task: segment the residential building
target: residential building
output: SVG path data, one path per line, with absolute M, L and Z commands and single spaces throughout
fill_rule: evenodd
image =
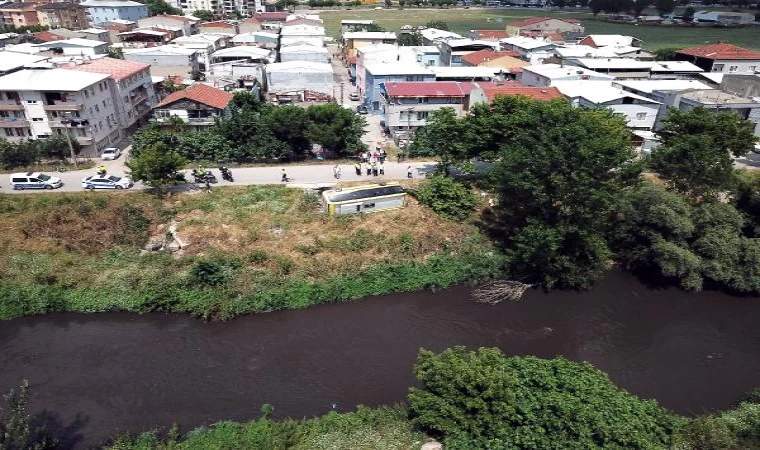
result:
M 156 123 L 170 123 L 171 119 L 175 117 L 180 119 L 192 126 L 197 130 L 202 130 L 214 125 L 218 119 L 228 117 L 230 113 L 230 104 L 233 94 L 200 83 L 196 83 L 182 90 L 171 93 L 154 107 L 153 115 Z
M 196 34 L 188 36 L 181 36 L 171 41 L 172 44 L 178 46 L 188 49 L 193 49 L 197 51 L 197 56 L 200 68 L 200 70 L 206 70 L 209 64 L 209 56 L 216 51 L 227 46 L 227 39 L 224 35 L 208 34 L 204 33 L 202 34 Z
M 241 33 L 251 33 L 261 31 L 264 27 L 264 23 L 262 20 L 255 17 L 251 17 L 243 20 L 239 22 L 237 26 L 239 35 Z
M 259 32 L 252 32 L 242 33 L 232 37 L 230 41 L 233 46 L 253 46 L 269 48 L 276 48 L 279 40 L 279 35 L 271 32 L 257 31 Z M 323 45 L 322 39 L 317 39 L 318 47 Z
M 499 52 L 488 49 L 469 54 L 462 57 L 462 65 L 465 67 L 484 67 L 502 69 L 505 73 L 516 74 L 522 72 L 522 68 L 531 64 L 523 60 L 515 57 L 513 52 Z
M 6 27 L 12 27 L 16 28 L 33 25 L 40 25 L 40 22 L 36 3 L 27 3 L 20 2 L 16 3 L 6 3 L 0 4 L 0 16 L 3 20 L 3 25 Z
M 611 110 L 617 115 L 625 117 L 629 128 L 638 130 L 651 131 L 654 127 L 662 104 L 649 98 L 632 93 L 611 85 L 609 81 L 561 81 L 553 84 L 574 106 L 588 108 L 606 108 Z
M 49 56 L 25 54 L 6 51 L 0 51 L 0 76 L 8 74 L 22 69 L 26 66 L 44 62 L 50 58 Z
M 705 10 L 695 12 L 693 18 L 694 22 L 699 22 L 714 23 L 726 25 L 735 25 L 752 23 L 755 19 L 754 14 L 748 13 L 743 13 L 724 11 L 703 11 Z
M 640 47 L 642 41 L 639 39 L 631 36 L 621 35 L 589 35 L 577 43 L 580 45 L 584 45 L 596 48 L 609 47 Z
M 62 69 L 25 69 L 0 77 L 0 116 L 14 119 L 1 124 L 3 128 L 1 136 L 10 141 L 44 139 L 56 134 L 63 134 L 70 130 L 71 135 L 83 148 L 83 155 L 96 156 L 99 150 L 114 145 L 124 137 L 117 116 L 116 103 L 120 99 L 114 98 L 113 82 L 108 75 L 95 73 L 78 73 Z
M 553 60 L 554 59 L 559 62 L 575 58 L 617 58 L 620 56 L 610 47 L 604 47 L 598 48 L 585 45 L 571 45 L 569 46 L 559 46 L 552 49 Z
M 471 83 L 461 83 L 462 88 L 469 85 L 469 108 L 475 105 L 484 103 L 490 105 L 498 96 L 522 96 L 541 101 L 549 101 L 562 98 L 562 94 L 555 87 L 536 87 L 526 86 L 518 82 L 475 82 Z
M 436 66 L 440 65 L 440 49 L 436 46 L 407 46 L 403 47 L 399 47 L 399 52 L 410 51 L 412 52 L 417 63 L 425 67 Z
M 527 86 L 553 86 L 556 81 L 577 81 L 581 80 L 600 81 L 610 81 L 615 78 L 609 75 L 603 74 L 590 70 L 579 67 L 565 66 L 561 66 L 557 64 L 546 64 L 542 65 L 528 66 L 523 67 L 520 81 Z
M 177 75 L 188 76 L 194 71 L 199 70 L 199 65 L 197 53 L 195 50 L 172 45 L 161 45 L 161 46 L 124 50 L 124 59 L 130 61 L 138 62 L 151 65 L 150 71 L 152 76 L 160 76 Z
M 688 111 L 693 109 L 699 107 L 718 112 L 734 112 L 744 119 L 754 124 L 754 135 L 760 137 L 760 102 L 756 102 L 751 99 L 742 97 L 718 90 L 712 89 L 706 90 L 693 90 L 674 93 L 664 99 L 665 104 L 676 108 L 683 111 Z M 663 111 L 662 117 L 667 116 L 667 111 Z
M 432 66 L 428 68 L 433 72 L 436 81 L 488 81 L 507 78 L 505 69 L 489 67 L 471 66 L 466 67 L 464 66 L 449 67 L 445 66 Z
M 423 45 L 428 46 L 433 46 L 438 44 L 439 42 L 451 39 L 463 39 L 463 36 L 453 32 L 438 29 L 434 28 L 427 28 L 420 31 L 419 32 L 423 40 Z
M 280 30 L 280 38 L 313 38 L 324 39 L 325 35 L 325 30 L 323 26 L 309 25 L 294 25 L 296 26 L 284 27 Z
M 434 112 L 445 107 L 452 108 L 458 116 L 463 115 L 466 95 L 460 87 L 460 83 L 454 82 L 392 82 L 380 84 L 381 109 L 385 116 L 386 125 L 392 133 L 413 131 L 427 124 L 428 117 Z
M 688 61 L 698 66 L 707 72 L 724 73 L 752 73 L 757 72 L 760 68 L 760 52 L 749 50 L 731 44 L 721 43 L 683 49 L 675 52 L 675 60 Z
M 558 45 L 541 39 L 528 38 L 521 36 L 517 36 L 500 40 L 501 45 L 503 50 L 513 51 L 520 55 L 520 58 L 525 60 L 535 65 L 542 64 L 547 60 L 553 56 L 553 51 Z
M 289 16 L 286 20 L 281 26 L 281 30 L 282 29 L 293 26 L 304 25 L 321 27 L 325 27 L 323 21 L 316 16 L 312 17 L 302 16 L 298 16 Z
M 342 36 L 343 50 L 344 57 L 351 57 L 356 56 L 358 48 L 380 44 L 395 44 L 397 37 L 395 33 L 391 32 L 369 32 L 360 31 L 356 32 L 344 32 Z
M 475 52 L 486 49 L 496 50 L 500 48 L 500 43 L 497 41 L 483 41 L 468 39 L 451 39 L 437 43 L 440 50 L 441 66 L 462 66 L 462 57 Z
M 118 41 L 122 43 L 123 48 L 128 49 L 151 47 L 161 46 L 168 43 L 174 36 L 168 31 L 149 29 L 134 29 L 134 30 L 118 33 Z
M 198 31 L 201 33 L 211 33 L 224 34 L 232 36 L 239 34 L 239 29 L 237 21 L 221 20 L 223 21 L 218 21 L 202 23 L 198 25 Z
M 282 47 L 297 45 L 310 45 L 316 47 L 320 47 L 324 46 L 324 37 L 308 36 L 282 36 L 279 40 L 279 45 L 282 49 Z M 261 32 L 256 34 L 261 35 Z
M 81 5 L 87 8 L 91 25 L 98 25 L 118 19 L 132 21 L 137 21 L 148 16 L 148 10 L 147 5 L 129 0 L 85 0 Z
M 94 59 L 88 59 L 59 66 L 61 68 L 73 71 L 108 75 L 114 82 L 112 86 L 115 88 L 115 107 L 121 128 L 130 129 L 144 121 L 150 113 L 157 100 L 150 74 L 150 65 L 124 60 L 105 57 Z
M 380 111 L 382 100 L 382 84 L 388 85 L 394 82 L 422 82 L 435 81 L 435 75 L 431 69 L 423 67 L 419 65 L 400 62 L 387 63 L 379 61 L 370 61 L 364 63 L 364 70 L 365 74 L 364 84 L 360 86 L 358 75 L 357 78 L 357 86 L 360 96 L 363 97 L 363 104 L 373 111 Z
M 106 29 L 94 28 L 90 28 L 82 29 L 76 31 L 80 36 L 81 38 L 86 39 L 98 41 L 111 43 L 111 39 L 109 31 Z
M 615 80 L 612 85 L 632 93 L 657 101 L 661 103 L 665 103 L 667 98 L 673 93 L 695 90 L 708 90 L 713 88 L 700 81 L 687 79 L 650 79 L 648 80 Z
M 218 50 L 211 55 L 211 62 L 215 63 L 231 61 L 243 61 L 251 63 L 257 63 L 264 64 L 273 62 L 275 52 L 273 50 L 250 46 L 238 46 L 236 47 L 231 47 Z
M 653 64 L 628 58 L 575 58 L 566 60 L 567 66 L 575 66 L 610 75 L 616 78 L 649 78 Z
M 254 14 L 252 18 L 258 20 L 261 25 L 263 29 L 278 29 L 286 20 L 289 14 L 288 12 L 259 12 Z M 245 32 L 242 29 L 241 27 L 241 32 Z
M 330 96 L 334 95 L 334 81 L 333 70 L 331 64 L 306 61 L 291 61 L 287 62 L 276 63 L 265 66 L 266 78 L 269 93 L 282 94 L 307 91 Z
M 348 58 L 350 80 L 356 85 L 360 96 L 363 95 L 366 81 L 366 71 L 364 67 L 367 63 L 374 61 L 387 63 L 396 62 L 400 62 L 402 54 L 398 51 L 401 47 L 395 45 L 385 44 L 376 44 L 378 45 L 368 46 L 357 49 L 357 54 L 356 59 L 352 64 L 352 58 Z M 405 60 L 404 62 L 416 63 L 416 59 L 411 61 Z
M 50 3 L 37 6 L 38 17 L 40 25 L 46 26 L 50 28 L 64 28 L 78 30 L 86 28 L 88 23 L 87 19 L 86 8 L 77 3 L 63 2 L 58 3 Z
M 86 55 L 90 56 L 101 55 L 105 55 L 108 51 L 110 43 L 80 38 L 72 38 L 63 40 L 46 42 L 41 44 L 36 44 L 37 47 L 44 51 L 52 50 L 54 52 L 59 52 L 65 55 L 79 56 Z
M 109 35 L 108 41 L 112 43 L 116 43 L 120 41 L 119 33 L 131 31 L 137 28 L 137 21 L 132 21 L 117 19 L 99 25 L 104 29 L 108 31 Z
M 349 19 L 341 20 L 341 31 L 342 33 L 358 31 L 362 31 L 367 26 L 375 24 L 375 20 L 365 20 Z
M 760 74 L 737 74 L 735 75 L 725 75 L 720 85 L 720 89 L 725 92 L 729 92 L 738 96 L 752 99 L 760 103 Z
M 577 20 L 571 19 L 562 19 L 546 17 L 534 17 L 518 21 L 512 22 L 506 24 L 506 31 L 510 37 L 519 36 L 524 32 L 552 32 L 563 33 L 567 32 L 582 33 L 585 31 L 583 26 Z
M 166 28 L 171 29 L 176 27 L 180 29 L 180 36 L 190 36 L 198 31 L 198 21 L 196 21 L 184 16 L 163 14 L 160 15 L 142 18 L 137 21 L 139 28 Z
M 299 61 L 308 61 L 322 63 L 329 63 L 329 53 L 326 47 L 318 47 L 306 45 L 296 45 L 281 48 L 279 54 L 280 62 Z
M 508 32 L 503 30 L 471 30 L 470 35 L 471 38 L 476 40 L 493 41 L 498 41 L 505 38 L 509 37 Z
M 655 79 L 668 79 L 693 78 L 703 72 L 701 68 L 687 61 L 650 61 L 651 69 L 650 78 Z

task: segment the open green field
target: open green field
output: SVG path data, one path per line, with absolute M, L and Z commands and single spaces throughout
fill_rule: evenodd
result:
M 645 48 L 654 49 L 668 47 L 685 47 L 718 42 L 726 42 L 760 51 L 760 27 L 729 28 L 706 28 L 647 26 L 611 23 L 593 18 L 591 12 L 569 12 L 517 9 L 408 9 L 370 10 L 366 9 L 325 11 L 320 14 L 324 21 L 327 34 L 336 37 L 340 35 L 340 22 L 344 19 L 374 19 L 381 26 L 390 31 L 398 31 L 402 25 L 421 25 L 433 20 L 441 20 L 447 22 L 453 31 L 467 36 L 470 29 L 504 29 L 507 22 L 535 16 L 548 16 L 580 19 L 589 34 L 618 34 L 631 35 L 643 40 Z M 503 19 L 501 23 L 494 20 Z

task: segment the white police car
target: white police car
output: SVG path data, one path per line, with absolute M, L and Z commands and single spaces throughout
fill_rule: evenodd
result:
M 91 190 L 98 189 L 116 189 L 118 190 L 131 188 L 134 183 L 128 177 L 119 177 L 114 175 L 106 176 L 93 175 L 87 177 L 82 180 L 82 188 Z

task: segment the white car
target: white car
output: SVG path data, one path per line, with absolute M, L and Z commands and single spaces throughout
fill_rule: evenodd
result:
M 107 176 L 94 175 L 86 177 L 82 181 L 82 188 L 91 190 L 98 189 L 114 189 L 118 190 L 131 188 L 134 184 L 131 179 L 125 177 L 121 177 L 113 175 Z
M 104 160 L 114 160 L 118 158 L 121 154 L 120 150 L 117 148 L 105 148 L 101 154 L 101 159 Z

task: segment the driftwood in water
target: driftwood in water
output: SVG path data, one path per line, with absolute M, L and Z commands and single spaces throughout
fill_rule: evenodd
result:
M 518 281 L 508 280 L 498 280 L 483 285 L 474 290 L 472 295 L 477 302 L 494 305 L 504 300 L 518 301 L 526 290 L 532 286 Z

